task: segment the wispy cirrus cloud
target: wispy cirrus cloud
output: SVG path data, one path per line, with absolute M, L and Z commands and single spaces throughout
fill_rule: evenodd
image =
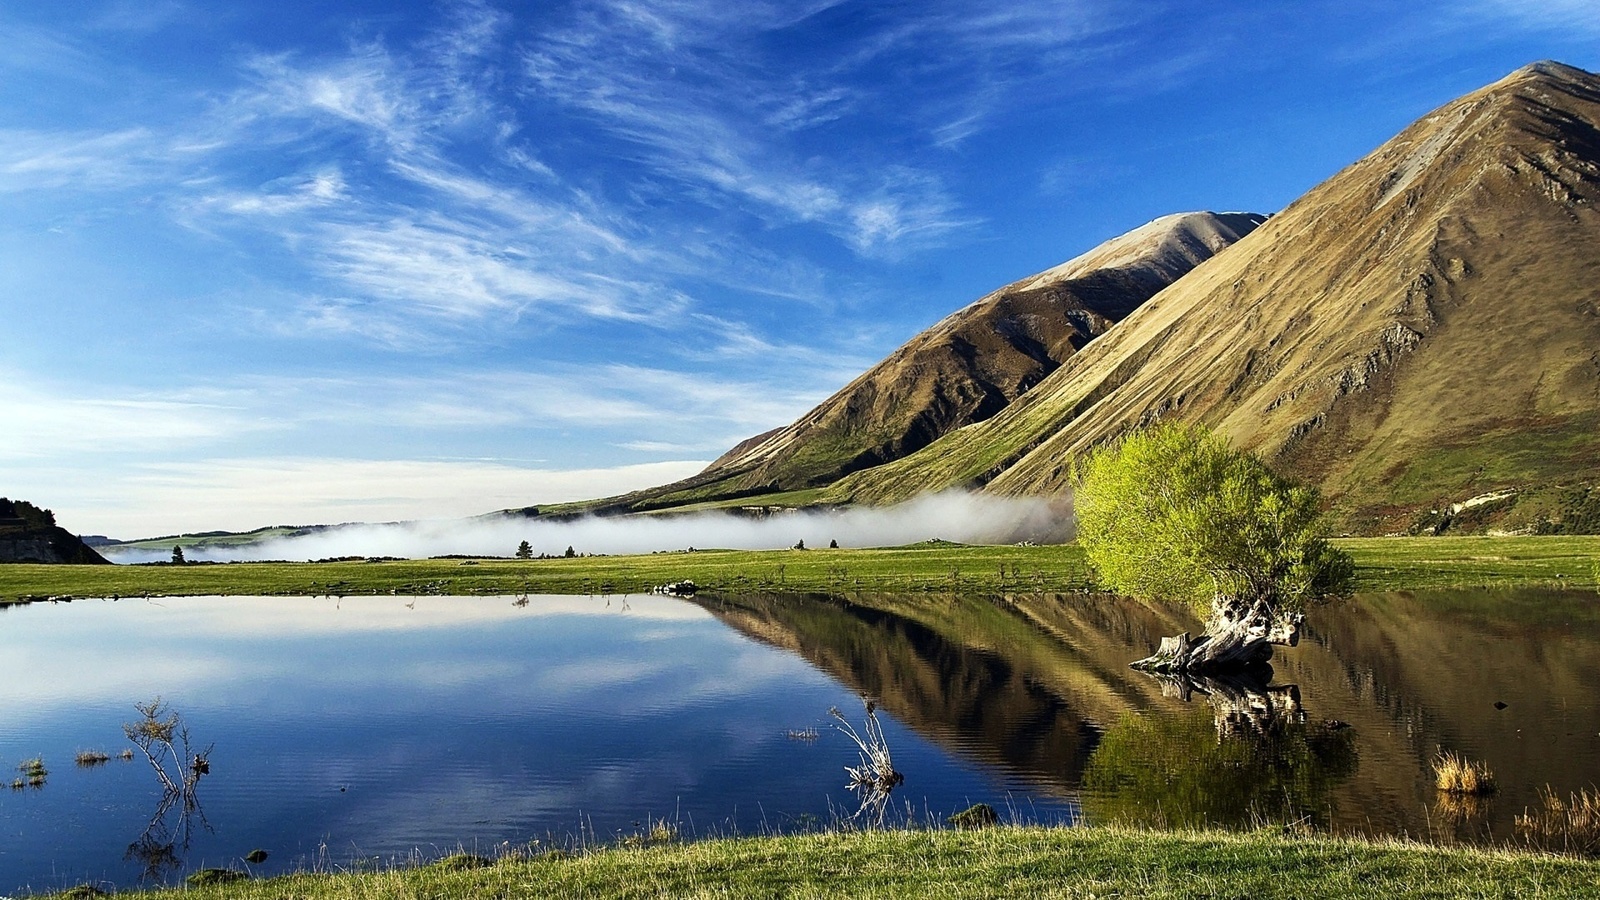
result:
M 200 199 L 198 206 L 215 208 L 235 215 L 248 216 L 282 216 L 300 213 L 348 200 L 347 183 L 338 168 L 330 168 L 322 171 L 278 179 L 254 191 L 223 191 Z
M 685 372 L 617 362 L 608 365 L 559 365 L 542 372 L 445 370 L 426 376 L 257 378 L 240 380 L 227 390 L 274 404 L 274 419 L 308 432 L 333 427 L 372 429 L 413 429 L 434 432 L 512 428 L 525 431 L 585 429 L 598 441 L 620 446 L 637 443 L 637 434 L 681 448 L 719 451 L 737 440 L 794 419 L 835 387 L 828 379 L 739 379 L 708 372 Z
M 99 189 L 117 189 L 146 184 L 163 177 L 173 148 L 149 128 L 135 126 L 106 132 L 59 132 L 19 129 L 0 130 L 0 190 L 8 192 Z
M 857 15 L 840 3 L 722 5 L 696 0 L 657 3 L 583 2 L 569 18 L 531 30 L 486 1 L 456 3 L 420 38 L 402 45 L 369 37 L 334 53 L 255 52 L 240 59 L 236 86 L 207 95 L 188 117 L 97 132 L 0 131 L 0 190 L 139 191 L 207 235 L 248 234 L 272 240 L 306 273 L 294 291 L 263 291 L 255 319 L 274 332 L 355 337 L 406 350 L 465 337 L 491 323 L 629 322 L 677 334 L 706 307 L 696 293 L 706 286 L 775 301 L 834 302 L 800 257 L 775 255 L 743 237 L 752 215 L 760 228 L 815 227 L 865 258 L 891 258 L 937 245 L 975 221 L 936 171 L 900 148 L 828 139 L 834 123 L 855 127 L 884 114 L 888 97 L 875 94 L 871 66 L 916 73 L 970 64 L 985 74 L 982 86 L 953 97 L 925 93 L 893 115 L 928 117 L 927 147 L 957 143 L 982 125 L 986 110 L 1003 101 L 996 60 L 1074 46 L 1098 26 L 1081 6 L 1038 3 L 981 15 L 940 3 L 826 26 L 827 17 Z M 608 138 L 598 148 L 614 165 L 598 179 L 543 143 L 538 122 L 551 105 L 588 117 Z M 813 60 L 782 48 L 788 31 L 819 28 L 840 39 Z M 773 341 L 739 320 L 709 352 L 730 355 Z M 144 20 L 113 10 L 130 27 L 159 27 L 174 10 Z M 711 210 L 707 226 L 688 224 L 693 207 Z M 966 104 L 953 121 L 940 123 L 952 101 Z M 664 204 L 691 209 L 663 215 Z
M 1466 8 L 1478 13 L 1512 21 L 1524 27 L 1545 31 L 1578 29 L 1591 32 L 1600 32 L 1600 6 L 1588 0 L 1476 0 Z
M 0 432 L 0 460 L 31 461 L 71 454 L 103 456 L 133 452 L 161 452 L 197 442 L 216 442 L 262 431 L 283 429 L 283 424 L 263 420 L 246 412 L 220 392 L 202 389 L 187 391 L 119 391 L 112 395 L 87 394 L 35 383 L 16 372 L 5 377 L 6 390 L 0 393 L 0 420 L 7 424 Z
M 879 254 L 910 246 L 924 246 L 969 223 L 937 176 L 859 152 L 849 166 L 810 155 L 781 138 L 849 115 L 860 86 L 822 72 L 795 72 L 775 56 L 722 54 L 719 47 L 759 50 L 759 41 L 833 6 L 820 3 L 795 13 L 760 4 L 735 7 L 692 2 L 657 5 L 590 3 L 566 27 L 541 34 L 524 49 L 523 62 L 530 92 L 538 99 L 582 112 L 607 132 L 630 145 L 640 164 L 706 194 L 707 205 L 721 205 L 720 196 L 742 200 L 754 214 L 778 223 L 798 222 L 821 225 L 863 255 Z

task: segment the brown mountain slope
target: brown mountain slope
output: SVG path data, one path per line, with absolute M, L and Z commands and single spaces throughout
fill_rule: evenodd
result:
M 906 456 L 954 429 L 992 416 L 1054 371 L 1082 347 L 1163 289 L 1265 221 L 1257 214 L 1196 212 L 1163 217 L 1107 242 L 1066 263 L 993 292 L 928 328 L 794 423 L 743 441 L 694 477 L 673 484 L 588 505 L 591 510 L 634 510 L 828 485 L 846 474 Z
M 1272 219 L 1221 258 L 1165 290 L 996 417 L 950 435 L 921 453 L 845 480 L 831 494 L 861 502 L 881 502 L 952 484 L 984 484 L 992 493 L 1029 494 L 1061 491 L 1071 458 L 1133 426 L 1164 416 L 1207 423 L 1288 471 L 1322 485 L 1351 529 L 1380 532 L 1405 527 L 1461 501 L 1517 490 L 1523 519 L 1550 518 L 1556 491 L 1600 478 L 1600 185 L 1600 78 L 1559 64 L 1541 62 L 1430 114 Z
M 921 333 L 796 422 L 752 446 L 719 459 L 708 471 L 734 473 L 741 484 L 786 490 L 827 484 L 846 474 L 904 456 L 957 427 L 989 418 L 1058 368 L 1060 364 L 1160 290 L 1258 226 L 1265 218 L 1254 214 L 1218 214 L 1202 212 L 1164 217 L 1109 242 L 1067 263 L 989 294 Z

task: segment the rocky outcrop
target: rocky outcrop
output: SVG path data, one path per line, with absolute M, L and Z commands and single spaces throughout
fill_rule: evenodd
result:
M 107 560 L 69 532 L 57 525 L 52 512 L 27 502 L 0 498 L 0 563 L 43 563 L 108 564 Z

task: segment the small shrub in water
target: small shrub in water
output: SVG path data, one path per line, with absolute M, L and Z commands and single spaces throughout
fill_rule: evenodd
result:
M 22 773 L 23 777 L 13 782 L 12 789 L 20 789 L 24 783 L 30 787 L 39 788 L 45 784 L 48 774 L 42 758 L 36 758 L 22 762 L 17 769 Z
M 1437 788 L 1443 792 L 1476 795 L 1482 795 L 1494 792 L 1496 788 L 1494 776 L 1485 763 L 1471 761 L 1452 752 L 1441 752 L 1433 762 Z
M 111 757 L 107 754 L 99 751 L 79 751 L 76 755 L 75 760 L 76 764 L 81 767 L 90 768 L 101 765 L 109 761 Z

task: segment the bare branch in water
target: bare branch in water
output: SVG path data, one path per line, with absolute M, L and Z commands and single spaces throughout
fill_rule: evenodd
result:
M 904 782 L 904 776 L 894 768 L 890 751 L 877 715 L 875 702 L 863 697 L 866 715 L 863 728 L 859 733 L 837 708 L 830 709 L 829 713 L 838 723 L 834 727 L 847 736 L 858 746 L 861 765 L 845 767 L 848 777 L 846 787 L 857 794 L 860 805 L 852 820 L 867 817 L 875 827 L 881 827 L 886 815 L 892 791 Z

